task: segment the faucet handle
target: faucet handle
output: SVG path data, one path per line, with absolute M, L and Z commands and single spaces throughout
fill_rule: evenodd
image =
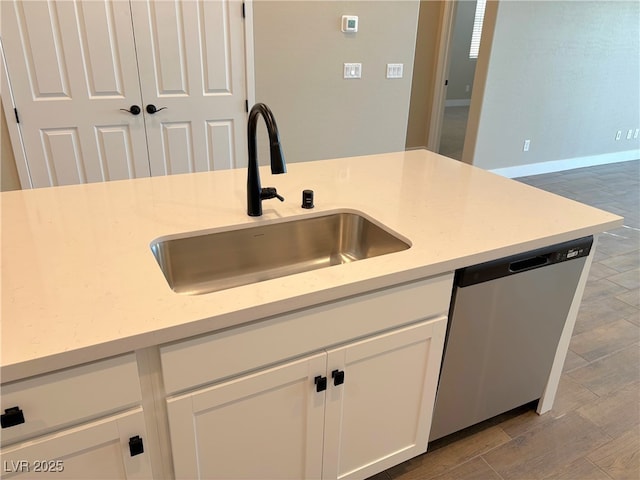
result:
M 272 187 L 265 187 L 261 189 L 261 193 L 260 196 L 261 200 L 276 198 L 280 200 L 282 202 L 285 200 L 282 196 L 278 194 L 276 188 Z

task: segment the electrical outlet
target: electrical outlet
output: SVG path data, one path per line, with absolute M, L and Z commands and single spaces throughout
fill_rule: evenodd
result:
M 640 129 L 638 128 L 636 128 L 635 131 L 633 138 L 636 139 L 638 138 L 640 131 Z
M 626 139 L 629 140 L 632 138 L 633 133 L 633 129 L 629 129 L 626 136 Z
M 465 92 L 468 92 L 466 93 L 470 92 L 470 85 L 466 85 L 465 90 Z
M 524 152 L 528 152 L 530 147 L 530 139 L 526 139 L 524 142 L 523 149 Z
M 621 139 L 622 132 L 620 130 L 616 132 L 615 140 L 617 141 Z

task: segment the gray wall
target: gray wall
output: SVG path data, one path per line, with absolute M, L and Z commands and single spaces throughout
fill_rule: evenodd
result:
M 254 1 L 254 25 L 256 101 L 267 103 L 273 110 L 279 127 L 287 161 L 292 162 L 404 150 L 405 144 L 419 4 L 418 0 L 394 1 Z M 359 31 L 355 34 L 346 34 L 339 31 L 342 14 L 359 15 Z M 362 79 L 343 80 L 344 62 L 362 62 Z M 404 63 L 404 79 L 385 79 L 387 63 Z
M 475 15 L 476 0 L 460 0 L 457 5 L 450 48 L 450 62 L 446 100 L 470 100 L 473 86 L 473 82 L 476 64 L 476 59 L 469 59 L 469 51 Z M 466 91 L 466 85 L 469 85 L 469 92 Z
M 627 1 L 585 2 L 569 1 L 502 1 L 497 4 L 489 2 L 474 87 L 463 160 L 486 169 L 502 168 L 550 161 L 637 151 L 640 145 L 638 140 L 626 140 L 626 130 L 640 128 L 640 43 L 640 3 Z M 524 139 L 531 139 L 530 152 L 523 152 Z M 616 130 L 623 130 L 622 140 L 615 141 Z M 484 35 L 495 24 L 494 34 Z M 581 166 L 577 159 L 574 166 Z

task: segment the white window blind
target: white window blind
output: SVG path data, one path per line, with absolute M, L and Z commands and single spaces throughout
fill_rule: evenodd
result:
M 480 43 L 481 38 L 484 15 L 485 12 L 486 0 L 477 0 L 473 27 L 471 43 L 469 53 L 469 59 L 477 59 Z

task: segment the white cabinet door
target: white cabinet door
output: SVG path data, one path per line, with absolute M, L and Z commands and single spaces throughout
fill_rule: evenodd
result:
M 7 66 L 12 83 L 13 95 L 20 118 L 19 128 L 27 161 L 32 187 L 72 184 L 150 176 L 143 115 L 133 115 L 122 110 L 134 105 L 141 106 L 141 100 L 129 3 L 120 1 L 58 2 L 8 0 L 1 3 L 3 21 L 2 34 Z
M 112 417 L 5 448 L 0 452 L 3 478 L 55 479 L 80 479 L 84 480 L 99 479 L 152 479 L 152 474 L 148 452 L 143 452 L 132 456 L 129 445 L 130 439 L 137 436 L 141 438 L 143 447 L 146 436 L 144 417 L 141 408 L 135 411 Z
M 314 386 L 314 377 L 324 375 L 326 368 L 326 354 L 322 353 L 167 400 L 174 465 L 176 478 L 225 479 L 321 479 L 325 391 L 317 392 Z
M 233 0 L 197 1 L 189 0 L 132 1 L 133 21 L 145 112 L 149 105 L 165 109 L 146 116 L 151 175 L 160 175 L 215 170 L 246 166 L 246 102 L 244 26 L 242 15 L 243 3 Z
M 332 350 L 328 351 L 328 381 L 323 470 L 323 479 L 366 478 L 426 451 L 446 327 L 446 316 L 437 320 L 421 323 Z M 334 371 L 344 372 L 344 383 L 336 386 L 331 378 Z

